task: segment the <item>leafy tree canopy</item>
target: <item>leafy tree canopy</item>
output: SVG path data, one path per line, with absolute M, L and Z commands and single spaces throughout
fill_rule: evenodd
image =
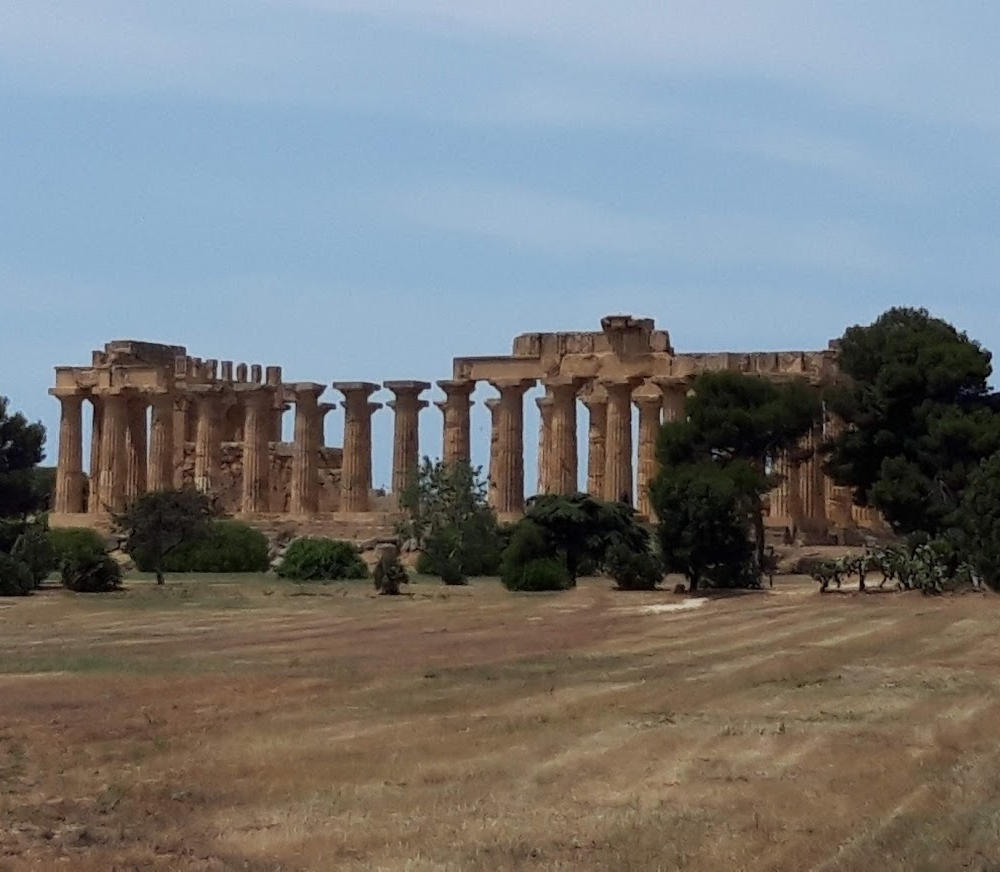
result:
M 681 465 L 657 477 L 652 484 L 651 496 L 659 521 L 657 529 L 663 563 L 668 572 L 684 574 L 692 591 L 704 582 L 714 587 L 752 586 L 758 576 L 754 571 L 751 513 L 755 505 L 739 482 L 740 476 L 733 476 L 734 469 L 709 461 Z
M 727 526 L 734 512 L 743 513 L 742 531 L 750 527 L 755 534 L 757 567 L 764 566 L 763 496 L 777 483 L 767 470 L 767 460 L 793 448 L 823 412 L 820 397 L 803 379 L 782 383 L 736 372 L 724 371 L 700 374 L 685 402 L 685 419 L 663 425 L 656 448 L 661 471 L 650 492 L 662 529 L 668 516 L 673 524 L 702 525 L 711 505 L 721 511 L 726 533 L 715 545 L 720 554 L 729 549 L 734 530 Z M 711 551 L 708 527 L 701 530 L 661 530 L 661 543 L 688 539 Z M 716 467 L 713 473 L 706 465 Z
M 633 507 L 620 502 L 604 502 L 584 493 L 570 495 L 545 494 L 533 497 L 527 504 L 524 520 L 537 527 L 545 538 L 548 554 L 556 553 L 563 559 L 571 580 L 576 581 L 581 563 L 601 565 L 609 548 L 618 544 L 631 552 L 645 553 L 649 547 L 649 533 L 638 523 Z
M 923 532 L 935 535 L 950 525 L 969 477 L 983 458 L 1000 449 L 1000 417 L 993 411 L 986 381 L 991 373 L 991 354 L 947 322 L 930 316 L 925 309 L 891 308 L 870 325 L 850 327 L 839 342 L 839 367 L 847 378 L 828 392 L 828 408 L 847 425 L 831 443 L 826 470 L 839 485 L 852 487 L 855 503 L 877 507 L 897 533 Z
M 43 488 L 39 486 L 34 468 L 44 458 L 45 428 L 40 422 L 29 423 L 22 413 L 8 413 L 9 402 L 6 397 L 0 396 L 0 516 L 24 516 L 44 508 L 46 498 Z
M 121 513 L 113 518 L 115 528 L 126 537 L 122 548 L 138 562 L 148 566 L 155 572 L 157 584 L 163 584 L 165 557 L 182 544 L 205 535 L 213 515 L 212 501 L 208 495 L 190 488 L 185 489 L 150 492 L 142 494 Z
M 449 583 L 463 583 L 467 576 L 492 574 L 498 570 L 503 544 L 495 514 L 487 502 L 486 485 L 480 470 L 466 463 L 445 463 L 424 458 L 414 482 L 402 495 L 400 506 L 408 512 L 408 520 L 400 526 L 399 532 L 404 538 L 417 540 L 427 559 L 419 564 Z

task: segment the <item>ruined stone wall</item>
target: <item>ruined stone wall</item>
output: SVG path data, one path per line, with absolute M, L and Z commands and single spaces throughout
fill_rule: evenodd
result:
M 221 453 L 221 473 L 218 486 L 214 490 L 222 510 L 227 513 L 239 513 L 241 509 L 243 464 L 243 444 L 239 442 L 223 442 Z M 291 488 L 292 462 L 292 445 L 285 443 L 270 443 L 269 448 L 269 460 L 270 464 L 268 510 L 273 513 L 288 513 Z M 339 510 L 342 449 L 325 447 L 320 450 L 318 467 L 319 485 L 319 512 L 334 512 Z M 195 451 L 195 442 L 187 442 L 184 447 L 183 468 L 183 485 L 194 487 Z

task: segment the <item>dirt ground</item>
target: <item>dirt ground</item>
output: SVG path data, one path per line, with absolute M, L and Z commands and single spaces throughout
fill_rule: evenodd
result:
M 0 601 L 0 870 L 44 869 L 313 870 L 1000 870 L 1000 599 L 988 593 L 932 598 L 918 594 L 818 595 L 811 581 L 792 577 L 763 593 L 695 600 L 668 592 L 626 594 L 595 578 L 564 594 L 512 595 L 491 580 L 451 589 L 429 579 L 411 585 L 412 596 L 375 599 L 366 584 L 303 586 L 263 579 L 172 579 L 165 588 L 134 580 L 121 595 L 74 595 L 53 588 L 28 599 Z

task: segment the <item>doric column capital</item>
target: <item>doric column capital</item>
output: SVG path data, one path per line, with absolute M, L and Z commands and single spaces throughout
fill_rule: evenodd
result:
M 296 382 L 282 384 L 282 392 L 287 400 L 297 403 L 301 401 L 318 401 L 319 396 L 326 390 L 326 385 L 312 382 Z
M 437 386 L 443 390 L 446 396 L 446 401 L 452 401 L 459 402 L 463 399 L 468 400 L 472 392 L 475 390 L 476 382 L 472 380 L 441 380 L 437 381 Z
M 502 400 L 508 397 L 516 399 L 521 397 L 525 392 L 536 384 L 536 379 L 512 379 L 505 378 L 492 380 L 488 383 L 500 393 Z
M 645 379 L 641 376 L 629 376 L 622 378 L 603 378 L 599 380 L 599 385 L 604 388 L 609 398 L 613 397 L 618 398 L 626 394 L 630 399 L 632 393 Z
M 341 405 L 350 413 L 362 414 L 367 411 L 368 397 L 380 388 L 377 383 L 341 381 L 332 383 L 333 389 L 339 391 L 345 398 Z

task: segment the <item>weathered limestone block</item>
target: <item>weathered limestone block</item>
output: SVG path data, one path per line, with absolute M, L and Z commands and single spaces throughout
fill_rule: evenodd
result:
M 83 511 L 84 476 L 82 465 L 82 407 L 84 396 L 81 392 L 70 390 L 51 389 L 50 393 L 60 401 L 61 408 L 58 457 L 56 475 L 56 483 L 53 508 L 56 513 L 79 513 Z
M 469 411 L 472 404 L 469 397 L 475 388 L 475 382 L 466 380 L 443 380 L 436 383 L 445 393 L 445 400 L 434 403 L 443 413 L 443 449 L 442 458 L 445 463 L 461 462 L 468 463 L 470 459 L 470 416 Z
M 343 466 L 341 476 L 341 511 L 355 513 L 368 511 L 371 486 L 371 414 L 382 405 L 369 402 L 368 397 L 380 387 L 376 383 L 358 382 L 335 382 L 332 387 L 344 394 L 345 424 L 343 451 Z
M 577 415 L 577 393 L 584 382 L 582 378 L 567 377 L 554 377 L 543 381 L 552 401 L 552 408 L 550 429 L 551 437 L 548 451 L 549 477 L 548 485 L 551 492 L 559 494 L 572 494 L 579 491 L 578 470 Z
M 649 518 L 653 517 L 649 487 L 657 471 L 656 454 L 656 444 L 659 433 L 662 402 L 661 393 L 637 394 L 634 398 L 639 420 L 638 436 L 637 489 L 636 504 L 639 514 Z
M 319 457 L 319 428 L 316 423 L 320 418 L 318 399 L 325 389 L 323 385 L 316 383 L 298 383 L 285 387 L 295 402 L 295 420 L 292 475 L 290 499 L 290 511 L 295 514 L 311 514 L 318 511 L 318 491 L 319 483 L 317 470 Z
M 151 405 L 149 458 L 148 463 L 147 485 L 150 491 L 161 491 L 171 489 L 174 485 L 175 454 L 174 443 L 174 398 L 170 393 L 164 392 L 153 395 Z
M 633 497 L 632 441 L 631 393 L 642 380 L 641 376 L 620 381 L 603 379 L 601 383 L 608 395 L 605 454 L 604 499 L 611 501 L 620 501 L 631 505 Z
M 523 401 L 526 390 L 533 384 L 533 380 L 518 379 L 514 380 L 498 380 L 490 383 L 500 394 L 499 400 L 496 456 L 491 462 L 496 489 L 496 509 L 499 514 L 509 516 L 522 512 L 524 507 L 523 409 Z
M 587 491 L 590 495 L 600 499 L 604 499 L 604 481 L 606 457 L 607 408 L 608 400 L 606 391 L 600 385 L 592 385 L 590 391 L 581 399 L 589 413 L 588 440 L 588 462 Z
M 99 477 L 99 491 L 102 509 L 106 511 L 120 512 L 125 508 L 126 446 L 126 432 L 128 424 L 127 405 L 127 396 L 120 393 L 108 393 L 103 396 L 103 412 L 101 428 L 101 446 L 100 451 L 101 467 Z
M 420 399 L 420 393 L 430 388 L 430 383 L 421 381 L 386 381 L 383 386 L 395 393 L 395 399 L 387 403 L 395 412 L 394 423 L 392 482 L 392 490 L 397 502 L 407 490 L 416 480 L 419 461 L 419 412 L 429 404 Z

